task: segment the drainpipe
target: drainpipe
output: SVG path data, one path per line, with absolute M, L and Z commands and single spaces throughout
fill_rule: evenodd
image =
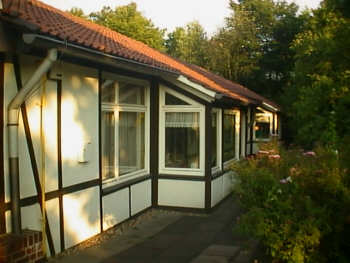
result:
M 11 208 L 12 228 L 12 232 L 16 234 L 21 234 L 21 220 L 20 207 L 19 200 L 20 202 L 19 181 L 19 168 L 18 145 L 18 136 L 19 114 L 20 107 L 23 103 L 28 95 L 30 93 L 41 78 L 52 66 L 53 62 L 57 60 L 57 49 L 50 49 L 45 59 L 36 70 L 33 74 L 31 78 L 27 81 L 21 90 L 20 89 L 14 98 L 13 98 L 8 107 L 8 119 L 7 123 L 8 129 L 8 141 L 9 163 L 9 169 L 11 184 Z

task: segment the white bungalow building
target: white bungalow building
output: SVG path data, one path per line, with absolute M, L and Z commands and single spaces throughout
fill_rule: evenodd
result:
M 0 233 L 21 233 L 22 229 L 45 230 L 49 255 L 54 255 L 130 218 L 136 216 L 151 207 L 186 209 L 208 212 L 230 193 L 232 184 L 230 166 L 236 160 L 257 152 L 257 140 L 269 140 L 271 135 L 280 134 L 279 109 L 276 104 L 241 86 L 224 79 L 201 68 L 180 62 L 143 44 L 103 27 L 76 17 L 35 0 L 2 0 L 0 14 L 0 140 Z

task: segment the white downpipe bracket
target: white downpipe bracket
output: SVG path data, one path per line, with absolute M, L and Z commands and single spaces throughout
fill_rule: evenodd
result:
M 44 74 L 46 74 L 51 67 L 53 63 L 57 60 L 57 49 L 50 49 L 46 57 L 40 65 L 33 74 L 31 78 L 26 82 L 21 90 L 20 89 L 14 98 L 13 98 L 8 107 L 8 137 L 9 167 L 11 186 L 11 208 L 12 228 L 12 232 L 17 234 L 21 232 L 20 216 L 19 199 L 20 201 L 19 192 L 19 177 L 18 142 L 18 136 L 19 114 L 20 107 L 35 86 L 40 80 Z

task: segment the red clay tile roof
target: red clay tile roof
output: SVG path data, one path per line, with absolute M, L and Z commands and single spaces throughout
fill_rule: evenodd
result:
M 187 65 L 140 42 L 127 37 L 117 32 L 83 19 L 74 16 L 67 12 L 62 11 L 36 0 L 2 0 L 3 4 L 2 17 L 19 19 L 32 28 L 37 26 L 39 33 L 45 35 L 109 54 L 138 62 L 164 70 L 180 73 L 209 89 L 225 94 L 232 98 L 245 102 L 252 102 L 250 98 L 257 99 L 262 97 L 247 89 L 237 84 L 233 83 L 202 69 L 192 65 Z

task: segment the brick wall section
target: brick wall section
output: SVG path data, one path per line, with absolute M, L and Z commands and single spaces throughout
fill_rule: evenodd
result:
M 23 230 L 21 235 L 10 234 L 6 234 L 0 235 L 0 263 L 10 263 L 39 262 L 43 262 L 45 258 L 42 249 L 42 233 L 38 231 L 28 230 Z

